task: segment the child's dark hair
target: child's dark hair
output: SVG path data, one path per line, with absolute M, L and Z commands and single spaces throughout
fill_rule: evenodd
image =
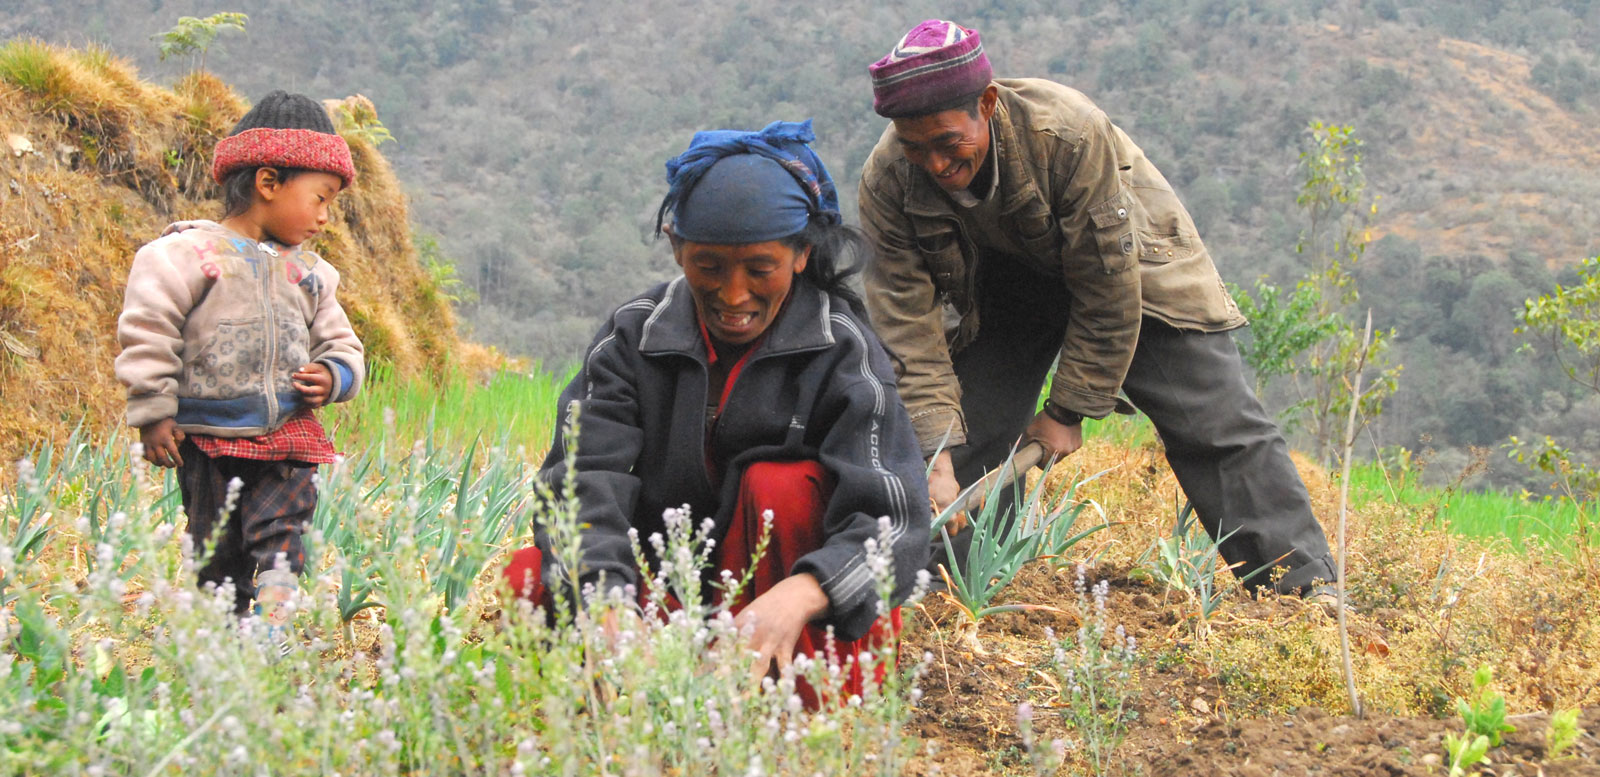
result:
M 256 174 L 262 167 L 249 167 L 235 170 L 225 176 L 221 185 L 224 211 L 223 218 L 230 218 L 246 212 L 254 202 Z M 303 168 L 275 167 L 280 183 L 286 183 L 295 177 L 309 171 Z
M 803 230 L 779 241 L 797 251 L 810 247 L 811 251 L 806 268 L 799 274 L 819 289 L 843 298 L 858 318 L 866 321 L 867 315 L 862 297 L 849 285 L 849 279 L 860 272 L 870 249 L 864 235 L 856 228 L 842 224 L 830 224 L 813 217 Z

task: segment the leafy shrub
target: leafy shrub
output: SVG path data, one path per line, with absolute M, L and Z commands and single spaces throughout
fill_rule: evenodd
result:
M 150 36 L 156 41 L 160 60 L 165 61 L 168 57 L 179 56 L 190 57 L 197 70 L 204 70 L 206 55 L 221 33 L 227 31 L 244 32 L 248 18 L 246 14 L 235 12 L 220 12 L 204 18 L 181 16 L 177 24 L 167 31 Z
M 1490 690 L 1489 686 L 1493 678 L 1493 669 L 1484 665 L 1475 672 L 1472 681 L 1472 692 L 1466 699 L 1457 699 L 1457 710 L 1464 722 L 1469 735 L 1479 735 L 1487 737 L 1491 746 L 1498 747 L 1502 740 L 1502 734 L 1515 732 L 1515 727 L 1506 721 L 1506 704 L 1503 696 Z

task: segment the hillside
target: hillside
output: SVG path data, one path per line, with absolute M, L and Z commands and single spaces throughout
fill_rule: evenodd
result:
M 1313 58 L 1334 61 L 1343 53 L 1349 62 L 1365 64 L 1359 76 L 1385 110 L 1360 127 L 1375 161 L 1368 169 L 1372 187 L 1383 197 L 1374 224 L 1374 240 L 1389 234 L 1424 245 L 1426 256 L 1483 256 L 1502 259 L 1516 251 L 1536 255 L 1554 270 L 1600 251 L 1600 213 L 1580 204 L 1600 198 L 1592 173 L 1600 172 L 1600 142 L 1590 113 L 1570 111 L 1536 87 L 1531 57 L 1457 39 L 1418 40 L 1396 36 L 1393 30 L 1372 30 L 1347 39 L 1336 29 L 1323 29 L 1309 43 Z
M 251 94 L 288 84 L 340 94 L 358 90 L 374 98 L 399 140 L 393 158 L 416 198 L 419 223 L 437 234 L 483 302 L 464 311 L 488 341 L 545 359 L 570 359 L 587 340 L 598 317 L 646 281 L 671 271 L 665 250 L 646 240 L 649 217 L 661 192 L 661 162 L 706 125 L 756 126 L 776 117 L 816 116 L 821 146 L 852 212 L 858 169 L 885 122 L 871 113 L 865 69 L 910 22 L 929 16 L 955 18 L 980 29 L 999 74 L 1050 77 L 1085 90 L 1139 141 L 1190 203 L 1230 281 L 1294 270 L 1294 164 L 1308 119 L 1353 123 L 1367 143 L 1367 174 L 1381 202 L 1377 233 L 1415 241 L 1427 257 L 1481 255 L 1500 262 L 1511 249 L 1535 253 L 1552 268 L 1600 251 L 1594 214 L 1578 204 L 1600 200 L 1594 123 L 1600 68 L 1592 53 L 1595 12 L 1588 3 L 1469 4 L 1451 13 L 1410 1 L 1355 4 L 1284 0 L 1226 3 L 1186 0 L 1097 5 L 1069 2 L 859 4 L 801 13 L 768 0 L 696 7 L 693 26 L 678 23 L 680 5 L 661 2 L 550 4 L 521 0 L 411 3 L 389 0 L 307 7 L 282 0 L 249 3 L 249 35 L 221 39 L 210 65 Z M 103 40 L 158 74 L 182 72 L 174 63 L 157 63 L 149 37 L 182 16 L 218 10 L 197 1 L 65 0 L 0 16 L 0 36 L 36 35 L 60 41 Z
M 1394 157 L 1412 161 L 1417 181 L 1391 183 L 1403 196 L 1413 194 L 1406 184 L 1430 190 L 1410 206 L 1379 219 L 1376 236 L 1390 234 L 1429 244 L 1431 254 L 1504 256 L 1516 251 L 1532 253 L 1554 268 L 1600 252 L 1600 213 L 1585 204 L 1597 201 L 1593 172 L 1600 172 L 1600 140 L 1591 115 L 1574 114 L 1535 87 L 1531 74 L 1536 64 L 1529 57 L 1459 40 L 1443 39 L 1433 49 L 1395 60 L 1376 54 L 1368 60 L 1417 80 L 1431 77 L 1445 86 L 1427 96 L 1421 112 L 1430 118 L 1414 123 L 1395 145 Z M 1485 173 L 1501 184 L 1492 188 L 1473 185 Z M 1433 207 L 1420 207 L 1432 197 Z
M 13 41 L 0 48 L 0 121 L 6 145 L 0 149 L 0 391 L 8 409 L 0 421 L 0 452 L 9 462 L 41 440 L 62 440 L 80 418 L 95 426 L 114 422 L 122 412 L 123 394 L 112 373 L 116 322 L 129 266 L 136 250 L 174 220 L 217 217 L 222 209 L 209 174 L 210 150 L 249 106 L 238 93 L 210 74 L 194 72 L 170 90 L 142 81 L 135 67 L 103 48 L 60 49 L 29 41 Z M 358 168 L 358 185 L 339 199 L 332 220 L 311 246 L 342 272 L 340 298 L 368 349 L 369 360 L 405 375 L 443 367 L 462 352 L 452 311 L 419 261 L 411 238 L 406 201 L 387 162 L 364 135 L 342 122 Z
M 1364 143 L 1364 171 L 1378 207 L 1369 253 L 1357 271 L 1378 326 L 1397 329 L 1395 354 L 1407 371 L 1375 434 L 1377 446 L 1438 447 L 1452 477 L 1469 458 L 1468 446 L 1497 446 L 1507 434 L 1548 435 L 1583 424 L 1600 409 L 1579 403 L 1555 364 L 1517 350 L 1514 316 L 1523 300 L 1555 285 L 1575 260 L 1600 252 L 1600 139 L 1600 6 L 1588 0 L 1434 3 L 1412 0 L 1148 0 L 1111 4 L 1041 1 L 861 3 L 802 9 L 768 0 L 684 5 L 653 0 L 560 4 L 518 0 L 374 0 L 334 5 L 260 0 L 236 8 L 251 14 L 248 34 L 221 38 L 208 65 L 250 95 L 285 85 L 333 96 L 360 92 L 373 98 L 399 142 L 385 147 L 412 197 L 417 225 L 435 235 L 478 300 L 459 309 L 471 337 L 512 352 L 565 363 L 588 342 L 601 315 L 642 287 L 675 271 L 665 249 L 648 238 L 665 159 L 706 126 L 759 126 L 774 118 L 815 117 L 822 151 L 852 212 L 857 171 L 885 123 L 871 112 L 865 67 L 914 21 L 938 15 L 979 28 L 999 74 L 1045 76 L 1083 89 L 1140 143 L 1189 204 L 1227 280 L 1247 285 L 1262 274 L 1289 283 L 1306 270 L 1294 247 L 1305 223 L 1294 203 L 1307 121 L 1353 124 Z M 65 43 L 103 42 L 159 78 L 176 80 L 188 63 L 158 61 L 150 37 L 183 16 L 224 10 L 197 0 L 37 0 L 0 13 L 0 37 L 31 35 Z M 1518 483 L 1522 472 L 1490 472 L 1495 483 Z

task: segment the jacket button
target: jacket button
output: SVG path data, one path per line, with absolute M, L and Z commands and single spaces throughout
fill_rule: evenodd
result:
M 1133 242 L 1130 236 L 1129 238 L 1124 238 L 1121 245 L 1124 253 L 1132 253 L 1133 249 Z
M 1126 208 L 1119 208 L 1117 211 L 1117 216 L 1120 218 L 1126 218 L 1127 214 Z

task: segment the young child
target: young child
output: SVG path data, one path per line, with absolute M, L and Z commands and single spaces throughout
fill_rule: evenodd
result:
M 137 253 L 131 268 L 117 335 L 122 348 L 114 372 L 128 388 L 127 423 L 139 429 L 144 458 L 156 466 L 177 468 L 189 532 L 198 551 L 216 534 L 216 549 L 198 573 L 200 586 L 234 583 L 236 612 L 243 615 L 253 598 L 277 637 L 286 634 L 288 600 L 305 560 L 300 535 L 312 517 L 318 497 L 312 479 L 316 464 L 333 462 L 335 451 L 312 410 L 354 397 L 364 377 L 364 349 L 337 299 L 339 273 L 314 253 L 299 247 L 326 224 L 332 202 L 355 178 L 351 154 L 321 105 L 303 95 L 273 91 L 253 107 L 217 146 L 212 173 L 223 189 L 225 212 L 222 222 L 196 221 L 175 224 Z M 288 572 L 275 567 L 282 556 Z

